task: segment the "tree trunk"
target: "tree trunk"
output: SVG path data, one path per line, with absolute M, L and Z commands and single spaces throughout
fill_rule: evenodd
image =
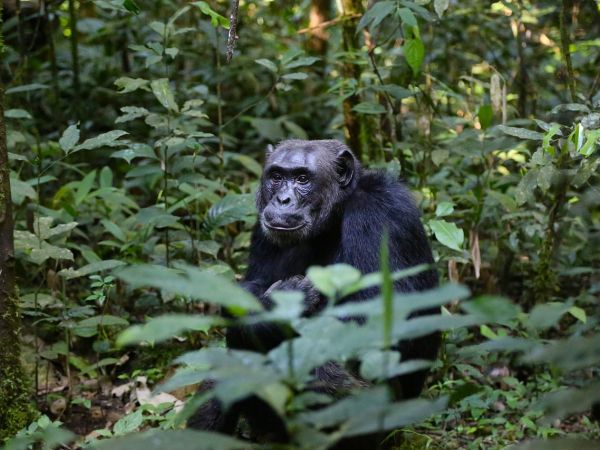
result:
M 28 384 L 24 382 L 26 378 L 21 364 L 19 343 L 20 323 L 20 317 L 15 293 L 14 278 L 14 249 L 12 208 L 10 186 L 10 176 L 4 115 L 4 86 L 0 80 L 0 442 L 28 424 L 32 417 L 32 409 L 28 396 Z M 0 63 L 4 51 L 0 33 Z
M 311 3 L 309 15 L 309 34 L 308 49 L 309 53 L 322 56 L 326 54 L 329 34 L 323 25 L 329 18 L 331 4 L 331 0 L 311 0 Z
M 356 26 L 364 10 L 361 0 L 342 0 L 342 13 L 341 18 L 342 22 L 343 46 L 345 52 L 352 53 L 356 51 L 359 47 L 359 40 L 356 31 Z M 355 153 L 358 158 L 362 159 L 363 155 L 363 151 L 361 143 L 361 125 L 357 115 L 352 110 L 360 101 L 359 95 L 355 94 L 345 99 L 343 103 L 343 111 L 346 139 L 349 146 Z M 352 59 L 347 56 L 343 64 L 343 75 L 346 80 L 354 79 L 358 83 L 360 80 L 361 72 L 360 68 Z
M 68 2 L 70 27 L 71 31 L 70 41 L 71 47 L 72 70 L 73 74 L 73 80 L 74 100 L 76 115 L 79 120 L 80 112 L 80 104 L 81 100 L 80 91 L 80 73 L 78 49 L 77 13 L 75 2 L 75 0 L 69 0 Z

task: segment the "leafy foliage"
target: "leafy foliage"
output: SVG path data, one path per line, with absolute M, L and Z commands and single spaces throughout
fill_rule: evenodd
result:
M 26 354 L 44 415 L 8 443 L 8 448 L 24 448 L 40 441 L 50 448 L 77 438 L 77 444 L 116 447 L 246 448 L 252 445 L 222 436 L 179 429 L 194 409 L 213 396 L 227 403 L 256 392 L 291 426 L 295 448 L 327 448 L 345 437 L 381 429 L 404 438 L 401 448 L 502 448 L 521 442 L 521 448 L 593 448 L 600 432 L 588 412 L 600 399 L 599 314 L 600 214 L 599 187 L 600 96 L 597 85 L 599 9 L 594 2 L 401 0 L 372 2 L 357 18 L 330 7 L 328 21 L 313 29 L 309 23 L 309 2 L 241 2 L 233 62 L 225 64 L 230 2 L 145 2 L 105 0 L 67 4 L 44 2 L 46 10 L 24 9 L 20 17 L 7 10 L 2 76 L 8 83 L 4 99 L 15 223 L 16 259 Z M 361 274 L 350 266 L 312 267 L 306 275 L 330 301 L 325 313 L 310 319 L 300 317 L 302 297 L 297 293 L 277 293 L 275 309 L 264 312 L 255 298 L 234 283 L 245 270 L 263 149 L 284 138 L 348 138 L 366 165 L 406 179 L 421 207 L 443 283 L 437 291 L 400 295 L 390 292 L 391 281 L 425 269 L 421 266 L 402 273 Z M 388 351 L 391 342 L 427 334 L 443 329 L 445 344 L 423 399 L 393 402 L 384 386 L 387 378 L 426 367 L 423 361 L 402 361 Z M 222 327 L 261 320 L 278 321 L 298 334 L 266 355 L 224 350 Z M 306 391 L 314 381 L 313 369 L 330 361 L 354 367 L 371 387 L 328 396 Z M 382 285 L 382 295 L 369 303 L 340 305 L 335 300 L 364 288 Z M 208 378 L 220 381 L 214 391 L 194 396 L 196 384 Z M 310 43 L 320 30 L 326 33 L 327 51 L 317 53 Z M 443 305 L 441 315 L 413 318 L 415 310 Z M 364 326 L 339 322 L 336 317 L 365 316 Z M 224 320 L 218 309 L 227 308 L 234 318 Z

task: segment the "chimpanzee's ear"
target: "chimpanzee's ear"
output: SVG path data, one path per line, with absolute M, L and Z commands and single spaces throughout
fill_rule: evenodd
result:
M 350 185 L 354 178 L 356 174 L 356 168 L 357 162 L 353 154 L 347 149 L 342 149 L 338 154 L 336 160 L 336 170 L 339 177 L 339 181 L 342 188 L 345 188 Z

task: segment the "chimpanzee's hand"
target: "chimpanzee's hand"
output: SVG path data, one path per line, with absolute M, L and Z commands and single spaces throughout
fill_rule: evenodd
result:
M 302 316 L 307 317 L 311 316 L 320 311 L 324 308 L 326 302 L 308 279 L 299 275 L 294 276 L 294 277 L 273 283 L 265 293 L 263 297 L 269 297 L 274 290 L 288 291 L 294 290 L 303 292 L 304 296 L 304 309 Z

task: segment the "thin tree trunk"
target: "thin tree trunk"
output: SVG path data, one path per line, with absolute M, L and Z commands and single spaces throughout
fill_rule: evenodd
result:
M 572 63 L 570 49 L 570 37 L 566 22 L 568 13 L 572 8 L 572 2 L 567 0 L 563 0 L 560 12 L 560 23 L 561 49 L 566 66 L 567 74 L 567 84 L 572 102 L 576 102 L 577 100 L 575 84 L 575 78 Z
M 359 46 L 359 41 L 356 32 L 356 26 L 360 16 L 363 14 L 364 10 L 361 0 L 342 0 L 341 4 L 343 9 L 341 18 L 343 23 L 342 28 L 344 50 L 349 53 L 356 51 Z M 343 103 L 343 111 L 346 139 L 349 146 L 355 153 L 359 159 L 362 159 L 363 154 L 361 142 L 361 127 L 359 119 L 356 113 L 351 110 L 360 102 L 359 96 L 355 94 L 345 99 Z M 354 79 L 359 82 L 361 74 L 360 67 L 347 57 L 343 65 L 343 75 L 346 80 Z
M 26 378 L 21 364 L 19 343 L 20 325 L 20 317 L 15 293 L 14 278 L 14 249 L 12 207 L 10 185 L 10 176 L 4 116 L 4 87 L 0 79 L 0 443 L 5 438 L 10 436 L 26 425 L 32 418 L 32 408 L 28 398 L 28 384 L 23 382 Z M 0 64 L 4 51 L 2 37 L 0 31 Z M 2 5 L 0 5 L 0 19 L 1 15 Z
M 311 0 L 311 4 L 309 14 L 309 40 L 307 46 L 309 53 L 322 56 L 326 54 L 329 34 L 323 24 L 329 20 L 329 16 L 331 5 L 331 0 Z
M 78 116 L 79 116 L 81 96 L 80 95 L 80 75 L 78 51 L 77 13 L 75 6 L 75 0 L 68 0 L 70 28 L 71 32 L 70 40 L 71 46 L 71 53 L 73 77 L 73 84 L 75 104 L 75 110 Z

